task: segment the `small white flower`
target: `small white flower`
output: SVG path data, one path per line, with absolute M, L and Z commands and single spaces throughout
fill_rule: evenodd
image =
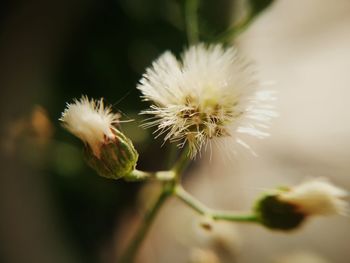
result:
M 325 180 L 316 180 L 308 181 L 292 188 L 284 192 L 279 195 L 279 200 L 295 205 L 299 211 L 308 215 L 328 215 L 337 214 L 346 215 L 348 211 L 348 206 L 347 202 L 343 199 L 348 196 L 348 193 L 344 190 L 330 183 Z
M 66 129 L 85 143 L 87 143 L 96 157 L 99 158 L 101 145 L 108 140 L 112 140 L 115 138 L 114 129 L 116 128 L 113 126 L 119 122 L 120 115 L 111 112 L 111 107 L 104 107 L 103 99 L 97 100 L 89 100 L 87 96 L 82 96 L 79 101 L 76 98 L 72 104 L 67 103 L 67 106 L 60 119 Z
M 253 78 L 253 73 L 247 63 L 238 56 L 236 49 L 232 48 L 225 48 L 220 45 L 209 45 L 200 44 L 191 47 L 183 53 L 180 61 L 172 53 L 166 52 L 157 59 L 146 71 L 137 88 L 142 92 L 144 100 L 153 102 L 149 110 L 145 110 L 141 113 L 153 115 L 144 126 L 148 127 L 157 126 L 156 132 L 160 135 L 165 134 L 164 141 L 178 142 L 179 147 L 183 147 L 188 141 L 191 157 L 195 157 L 198 152 L 212 142 L 219 144 L 218 138 L 230 138 L 244 147 L 249 148 L 243 140 L 233 135 L 233 131 L 260 137 L 268 136 L 267 132 L 262 132 L 258 128 L 266 128 L 266 122 L 275 114 L 269 105 L 262 105 L 272 98 L 270 92 L 256 91 L 257 84 Z M 253 120 L 253 123 L 244 123 L 248 119 Z M 224 141 L 223 145 L 228 145 Z

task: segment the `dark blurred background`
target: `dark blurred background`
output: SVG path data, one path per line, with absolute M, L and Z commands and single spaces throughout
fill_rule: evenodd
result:
M 141 102 L 136 85 L 146 67 L 166 49 L 179 53 L 187 44 L 183 16 L 183 1 L 169 0 L 49 0 L 1 1 L 0 8 L 0 58 L 1 126 L 0 219 L 0 262 L 10 263 L 75 262 L 113 262 L 115 248 L 111 245 L 114 233 L 118 232 L 119 220 L 126 211 L 133 208 L 140 185 L 108 180 L 99 177 L 84 164 L 81 154 L 81 142 L 61 128 L 58 119 L 67 102 L 84 94 L 94 98 L 104 97 L 107 103 L 113 105 L 113 110 L 122 112 L 124 120 L 135 119 L 137 121 L 125 124 L 121 127 L 133 139 L 140 154 L 139 168 L 151 170 L 166 168 L 168 147 L 161 147 L 161 140 L 151 140 L 151 132 L 139 128 L 139 118 L 137 113 L 147 105 Z M 199 12 L 202 18 L 200 26 L 208 37 L 222 31 L 230 24 L 234 1 L 226 0 L 203 0 Z

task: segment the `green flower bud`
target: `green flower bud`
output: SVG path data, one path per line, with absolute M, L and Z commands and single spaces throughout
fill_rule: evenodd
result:
M 255 206 L 255 212 L 261 224 L 271 229 L 282 230 L 291 230 L 299 227 L 306 217 L 306 215 L 298 210 L 298 207 L 292 204 L 279 200 L 278 194 L 273 194 L 269 193 L 271 194 L 266 194 L 261 198 L 257 202 Z
M 308 217 L 312 216 L 321 215 L 325 216 L 330 215 L 349 215 L 349 208 L 348 203 L 343 199 L 348 196 L 348 192 L 338 187 L 323 179 L 316 179 L 307 181 L 293 187 L 286 187 L 277 189 L 273 192 L 267 193 L 258 200 L 255 207 L 255 212 L 260 222 L 265 226 L 272 229 L 289 230 L 296 228 Z
M 107 178 L 116 179 L 123 177 L 131 173 L 135 167 L 138 159 L 138 155 L 131 141 L 115 127 L 119 122 L 119 113 L 112 113 L 111 108 L 104 106 L 103 99 L 97 100 L 90 99 L 84 95 L 79 100 L 75 99 L 73 103 L 68 104 L 60 119 L 63 125 L 66 129 L 85 143 L 85 156 L 88 164 L 100 175 Z
M 119 131 L 115 129 L 113 132 L 115 134 L 115 138 L 111 140 L 108 140 L 100 146 L 100 153 L 99 158 L 95 155 L 89 146 L 85 146 L 85 158 L 90 167 L 91 167 L 101 176 L 112 179 L 117 179 L 125 176 L 131 173 L 135 168 L 138 158 L 138 154 L 133 145 L 131 140 L 127 138 L 124 134 Z

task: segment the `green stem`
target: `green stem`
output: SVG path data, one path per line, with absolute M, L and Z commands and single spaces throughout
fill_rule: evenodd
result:
M 212 219 L 216 220 L 220 220 L 238 222 L 246 222 L 259 223 L 259 221 L 258 217 L 254 214 L 248 214 L 250 213 L 244 214 L 240 212 L 220 211 L 214 211 L 212 215 L 211 216 Z
M 171 170 L 166 171 L 148 172 L 142 171 L 135 169 L 129 174 L 127 174 L 124 178 L 124 180 L 131 182 L 145 181 L 146 180 L 153 179 L 159 181 L 167 182 L 172 181 L 179 181 L 179 178 L 183 172 L 187 167 L 191 160 L 188 155 L 188 146 L 185 146 L 173 167 Z
M 165 190 L 168 188 L 164 187 L 162 192 L 155 203 L 146 214 L 140 226 L 124 254 L 122 256 L 119 262 L 122 263 L 130 263 L 134 262 L 137 252 L 146 236 L 157 214 L 162 206 L 166 200 L 170 195 L 169 191 Z
M 162 192 L 155 203 L 146 214 L 143 221 L 119 262 L 124 263 L 132 263 L 134 260 L 140 247 L 148 232 L 155 218 L 161 207 L 168 197 L 174 195 L 198 213 L 213 219 L 214 220 L 221 220 L 239 222 L 254 222 L 258 223 L 259 221 L 256 215 L 252 214 L 240 214 L 231 212 L 212 210 L 203 204 L 187 192 L 185 190 L 180 184 L 181 176 L 191 160 L 188 155 L 188 148 L 186 147 L 181 153 L 172 170 L 168 171 L 163 171 L 150 173 L 137 170 L 134 170 L 131 174 L 126 177 L 127 180 L 132 181 L 140 181 L 151 178 L 161 181 L 163 181 L 163 185 Z
M 199 0 L 185 0 L 185 18 L 187 37 L 190 45 L 198 42 L 198 17 L 197 13 L 198 9 L 198 4 Z
M 173 167 L 172 171 L 174 172 L 175 176 L 175 178 L 174 178 L 176 182 L 179 182 L 181 178 L 180 178 L 184 171 L 187 167 L 190 164 L 191 160 L 188 153 L 188 146 L 185 146 L 180 155 L 178 159 Z
M 196 199 L 187 192 L 181 185 L 177 185 L 175 188 L 175 195 L 186 204 L 200 214 L 204 216 L 210 216 L 211 214 L 211 210 L 208 208 L 198 200 Z
M 146 172 L 135 169 L 132 172 L 124 177 L 125 180 L 130 182 L 139 181 L 143 181 L 148 179 L 153 178 L 155 177 L 155 173 L 151 172 Z
M 258 223 L 259 221 L 256 215 L 252 214 L 245 214 L 234 212 L 223 211 L 213 210 L 209 208 L 203 204 L 187 192 L 185 190 L 181 185 L 176 185 L 175 190 L 175 194 L 178 198 L 197 212 L 202 215 L 213 219 L 214 220 L 221 220 L 239 222 L 254 222 Z
M 246 30 L 249 25 L 251 24 L 255 17 L 254 15 L 250 14 L 237 24 L 233 26 L 224 32 L 219 35 L 215 40 L 217 42 L 222 42 L 226 43 L 231 41 L 241 33 L 245 30 Z
M 168 155 L 167 156 L 166 165 L 168 168 L 172 166 L 176 160 L 176 159 L 178 152 L 178 147 L 174 144 L 170 144 L 169 147 Z
M 186 147 L 182 152 L 179 158 L 174 166 L 172 170 L 168 171 L 150 172 L 146 172 L 135 170 L 125 178 L 128 181 L 141 181 L 152 178 L 163 182 L 163 189 L 161 194 L 154 205 L 148 212 L 145 217 L 140 227 L 137 231 L 134 237 L 131 242 L 127 248 L 120 261 L 122 263 L 132 263 L 136 256 L 137 252 L 143 241 L 152 223 L 160 209 L 162 205 L 170 195 L 174 194 L 174 190 L 177 182 L 180 180 L 180 176 L 186 168 L 190 161 L 190 159 L 188 156 L 188 148 Z
M 129 174 L 124 177 L 125 180 L 129 182 L 133 182 L 144 181 L 150 179 L 152 179 L 160 181 L 170 181 L 174 179 L 175 175 L 174 171 L 166 171 L 148 172 L 142 171 L 135 169 Z

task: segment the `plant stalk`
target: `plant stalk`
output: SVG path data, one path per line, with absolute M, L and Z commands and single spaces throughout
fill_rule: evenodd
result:
M 141 224 L 131 242 L 122 256 L 119 262 L 122 263 L 130 263 L 134 262 L 135 259 L 138 251 L 150 228 L 156 216 L 160 210 L 160 209 L 164 203 L 170 195 L 170 193 L 163 188 L 162 192 L 152 207 L 147 211 Z
M 131 242 L 122 256 L 119 262 L 124 263 L 133 263 L 136 257 L 138 251 L 150 228 L 154 220 L 160 209 L 164 203 L 170 196 L 174 194 L 176 183 L 180 180 L 180 176 L 186 168 L 190 161 L 188 157 L 188 150 L 186 147 L 182 152 L 179 158 L 171 171 L 162 171 L 153 173 L 149 173 L 136 170 L 128 177 L 136 179 L 134 181 L 144 180 L 150 178 L 154 178 L 160 181 L 163 181 L 163 185 L 162 192 L 155 203 L 146 214 L 139 228 L 136 233 Z
M 187 192 L 181 185 L 176 185 L 174 194 L 182 201 L 198 213 L 206 217 L 210 218 L 214 220 L 220 220 L 238 222 L 253 222 L 257 223 L 259 222 L 258 218 L 255 214 L 251 213 L 242 213 L 226 211 L 213 210 L 209 208 Z

